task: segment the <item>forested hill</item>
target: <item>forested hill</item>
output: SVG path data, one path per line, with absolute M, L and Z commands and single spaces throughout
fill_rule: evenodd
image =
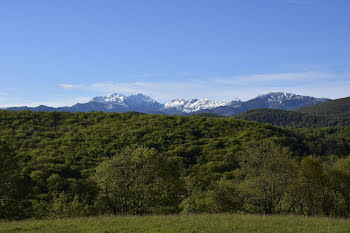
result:
M 335 116 L 327 115 L 328 116 L 321 115 L 317 115 L 309 114 L 301 112 L 281 110 L 277 109 L 256 109 L 252 110 L 239 114 L 232 116 L 237 119 L 241 119 L 263 123 L 271 124 L 277 126 L 285 127 L 302 128 L 316 128 L 323 127 L 346 126 L 350 126 L 350 117 Z
M 329 101 L 324 103 L 320 103 L 312 106 L 301 108 L 295 111 L 297 111 L 303 113 L 311 114 L 315 115 L 328 116 L 349 117 L 350 115 L 350 97 L 346 97 L 348 98 L 343 98 Z
M 97 162 L 101 159 L 112 156 L 125 147 L 132 146 L 143 146 L 183 157 L 188 164 L 195 163 L 201 155 L 214 153 L 218 150 L 222 151 L 238 151 L 248 143 L 266 138 L 272 138 L 277 142 L 292 148 L 296 154 L 301 156 L 313 153 L 324 155 L 333 153 L 333 151 L 313 151 L 310 140 L 314 143 L 319 143 L 322 137 L 316 140 L 306 134 L 301 134 L 295 131 L 271 126 L 255 122 L 251 122 L 229 118 L 218 118 L 195 116 L 190 117 L 155 115 L 148 115 L 135 112 L 119 113 L 107 113 L 95 112 L 91 113 L 37 112 L 26 111 L 18 112 L 0 110 L 0 137 L 7 140 L 14 147 L 21 157 L 31 160 L 48 156 L 52 156 L 56 159 L 61 158 L 68 158 L 72 162 L 84 163 L 90 159 Z M 306 139 L 310 142 L 305 143 Z M 87 164 L 91 164 L 91 160 Z
M 110 157 L 128 146 L 143 146 L 174 155 L 183 157 L 187 164 L 195 163 L 201 155 L 215 154 L 218 150 L 223 151 L 239 151 L 247 142 L 268 138 L 273 138 L 281 143 L 295 147 L 303 155 L 311 153 L 303 142 L 305 136 L 291 131 L 257 123 L 227 118 L 212 118 L 196 116 L 190 117 L 155 115 L 147 115 L 134 112 L 120 113 L 103 113 L 99 112 L 87 113 L 45 112 L 35 112 L 27 111 L 17 112 L 0 110 L 0 136 L 8 141 L 14 147 L 21 157 L 38 165 L 41 160 L 51 161 L 53 157 L 55 161 L 69 159 L 69 161 L 78 165 L 81 170 L 93 168 L 93 163 L 97 164 L 106 157 Z
M 253 199 L 263 197 L 255 185 L 249 188 L 258 178 L 271 179 L 262 175 L 271 174 L 270 170 L 263 171 L 255 169 L 280 169 L 278 177 L 283 178 L 278 185 L 283 195 L 288 195 L 284 192 L 291 189 L 285 187 L 294 175 L 288 175 L 291 168 L 300 169 L 293 157 L 311 164 L 321 162 L 305 156 L 311 155 L 320 156 L 326 161 L 329 157 L 333 162 L 350 154 L 350 128 L 330 128 L 299 131 L 275 127 L 270 125 L 236 119 L 194 116 L 189 117 L 139 114 L 134 112 L 124 113 L 103 113 L 99 112 L 85 113 L 10 111 L 0 110 L 0 157 L 2 161 L 0 172 L 0 178 L 7 181 L 0 184 L 0 208 L 0 218 L 43 218 L 52 216 L 59 217 L 106 214 L 137 214 L 189 212 L 204 212 L 243 211 L 259 213 L 277 213 L 279 202 L 274 207 L 257 204 Z M 314 210 L 316 214 L 326 213 L 321 204 Z M 294 213 L 306 213 L 307 209 L 295 208 Z M 18 164 L 18 170 L 11 169 L 10 164 Z M 294 200 L 282 199 L 292 206 Z M 343 212 L 335 212 L 339 215 L 346 216 Z M 339 203 L 343 203 L 344 199 L 336 199 Z M 307 193 L 299 198 L 308 197 Z M 320 177 L 319 173 L 315 173 L 315 177 Z
M 275 109 L 256 109 L 252 110 L 239 114 L 233 116 L 234 118 L 271 124 L 277 126 L 287 127 L 302 128 L 316 128 L 323 127 L 346 126 L 350 126 L 350 97 L 339 99 L 317 104 L 311 106 L 298 109 L 294 111 L 290 111 Z

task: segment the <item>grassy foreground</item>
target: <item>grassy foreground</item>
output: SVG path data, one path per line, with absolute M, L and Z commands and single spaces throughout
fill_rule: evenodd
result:
M 168 233 L 197 233 L 201 232 L 210 233 L 226 233 L 230 232 L 249 233 L 255 232 L 268 233 L 287 233 L 306 232 L 318 233 L 329 232 L 333 233 L 344 232 L 350 232 L 350 220 L 342 219 L 323 218 L 319 217 L 311 218 L 299 216 L 272 216 L 215 214 L 216 215 L 187 215 L 165 216 L 125 217 L 102 217 L 80 218 L 49 220 L 30 220 L 15 222 L 0 222 L 0 232 L 15 233 L 13 232 L 45 233 L 50 232 L 61 233 L 85 233 L 89 232 L 108 233 L 114 233 L 118 232 L 123 233 L 151 233 L 155 232 Z

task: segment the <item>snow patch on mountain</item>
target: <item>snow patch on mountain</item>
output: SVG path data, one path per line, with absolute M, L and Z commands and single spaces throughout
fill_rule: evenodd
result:
M 268 98 L 268 102 L 273 103 L 277 102 L 279 103 L 283 103 L 283 101 L 288 100 L 298 100 L 306 98 L 307 97 L 299 95 L 288 93 L 279 93 L 275 92 L 273 93 L 269 93 L 266 95 Z
M 115 103 L 119 103 L 125 105 L 125 99 L 128 97 L 125 95 L 117 93 L 113 93 L 106 96 L 102 96 L 94 97 L 91 101 L 103 103 L 111 103 L 111 102 Z
M 236 99 L 230 102 L 214 101 L 206 99 L 191 99 L 187 100 L 181 99 L 175 99 L 171 101 L 165 104 L 164 107 L 167 110 L 175 109 L 175 110 L 184 112 L 189 113 L 199 111 L 205 109 L 212 109 L 217 107 L 234 105 L 235 104 L 241 101 Z
M 142 94 L 132 95 L 125 95 L 117 93 L 113 93 L 106 96 L 102 96 L 94 97 L 91 101 L 103 103 L 110 103 L 124 105 L 126 106 L 128 102 L 131 103 L 141 103 L 145 102 L 152 103 L 156 103 L 156 101 L 149 97 Z
M 282 92 L 272 92 L 262 95 L 260 95 L 256 98 L 260 98 L 265 99 L 270 103 L 279 103 L 281 104 L 286 101 L 297 100 L 310 99 L 310 98 L 314 99 L 318 99 L 317 98 L 306 96 L 298 95 L 290 93 Z

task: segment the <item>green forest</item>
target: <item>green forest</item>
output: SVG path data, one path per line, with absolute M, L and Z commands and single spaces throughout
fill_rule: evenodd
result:
M 291 214 L 313 216 L 331 216 L 350 217 L 350 127 L 336 123 L 331 127 L 312 127 L 286 128 L 229 117 L 222 118 L 202 115 L 185 117 L 181 116 L 148 115 L 134 112 L 120 113 L 106 113 L 98 112 L 84 113 L 12 111 L 0 110 L 0 218 L 13 219 L 90 216 L 109 214 L 118 215 L 172 214 L 179 213 L 222 213 Z

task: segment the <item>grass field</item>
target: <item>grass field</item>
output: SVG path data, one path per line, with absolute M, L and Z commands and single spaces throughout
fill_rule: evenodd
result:
M 272 216 L 215 214 L 216 215 L 188 215 L 166 216 L 124 217 L 101 217 L 79 218 L 48 220 L 30 220 L 14 222 L 0 222 L 0 232 L 13 233 L 17 232 L 42 233 L 85 233 L 89 232 L 108 233 L 154 233 L 158 232 L 165 233 L 226 233 L 230 232 L 249 233 L 257 232 L 266 233 L 287 233 L 306 232 L 319 233 L 328 232 L 332 233 L 345 232 L 350 232 L 350 220 L 342 219 L 323 218 L 319 217 L 312 218 L 299 216 Z

